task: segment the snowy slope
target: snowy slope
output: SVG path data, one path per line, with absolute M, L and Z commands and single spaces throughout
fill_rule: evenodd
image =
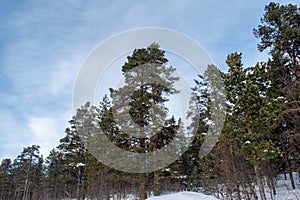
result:
M 217 198 L 200 193 L 190 192 L 180 192 L 178 193 L 174 193 L 166 195 L 162 195 L 162 196 L 148 198 L 147 200 L 217 200 Z

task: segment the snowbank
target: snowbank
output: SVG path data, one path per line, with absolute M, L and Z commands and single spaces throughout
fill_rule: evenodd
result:
M 201 193 L 191 192 L 181 192 L 177 193 L 174 193 L 166 195 L 159 196 L 153 197 L 148 198 L 147 200 L 219 200 L 215 197 L 206 195 Z

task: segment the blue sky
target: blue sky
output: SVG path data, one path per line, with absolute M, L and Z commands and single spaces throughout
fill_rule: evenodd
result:
M 138 0 L 126 1 L 94 1 L 60 0 L 47 1 L 13 0 L 9 1 L 1 0 L 0 5 L 0 144 L 0 159 L 7 157 L 14 159 L 25 147 L 35 144 L 41 144 L 43 154 L 47 154 L 49 150 L 57 145 L 60 138 L 64 136 L 64 130 L 68 125 L 68 121 L 72 115 L 72 98 L 73 86 L 81 65 L 93 49 L 107 38 L 126 30 L 145 27 L 159 27 L 172 29 L 186 34 L 202 45 L 219 68 L 226 70 L 225 59 L 228 54 L 235 51 L 243 52 L 245 66 L 253 65 L 258 61 L 264 61 L 268 55 L 257 51 L 256 45 L 258 42 L 252 34 L 252 29 L 258 26 L 265 5 L 270 1 L 255 0 L 251 1 L 233 0 L 224 1 L 216 0 L 164 0 L 142 1 Z M 289 3 L 296 3 L 296 1 L 279 1 L 284 4 Z

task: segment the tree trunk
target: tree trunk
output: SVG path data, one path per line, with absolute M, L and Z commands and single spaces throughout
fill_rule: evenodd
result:
M 238 200 L 242 200 L 240 192 L 240 186 L 241 185 L 237 184 L 237 190 Z
M 276 196 L 277 192 L 276 193 L 276 188 L 274 180 L 274 176 L 276 176 L 271 172 L 270 165 L 268 165 L 268 172 L 269 170 L 268 177 L 268 182 L 270 185 L 272 191 L 270 192 L 273 193 L 274 196 Z
M 161 190 L 159 177 L 159 173 L 156 171 L 154 171 L 153 174 L 153 192 L 154 196 L 157 196 L 161 194 Z M 153 166 L 155 170 L 157 166 L 157 139 L 158 139 L 156 134 L 155 132 L 153 133 L 152 134 L 154 138 L 153 145 L 154 146 L 153 149 Z
M 274 197 L 272 197 L 276 194 L 274 194 L 274 190 L 272 182 L 272 179 L 269 175 L 267 178 L 267 184 L 269 188 L 270 192 L 271 200 L 274 200 Z
M 258 165 L 256 164 L 255 163 L 254 167 L 256 178 L 259 189 L 260 197 L 261 195 L 261 200 L 266 200 L 265 192 L 262 179 L 261 176 L 260 170 Z
M 140 174 L 140 181 L 139 196 L 139 200 L 145 200 L 147 196 L 146 193 L 146 186 L 145 181 L 146 183 L 145 177 L 146 179 L 145 174 L 141 173 L 143 174 Z
M 270 181 L 271 181 L 271 184 L 274 196 L 275 195 L 277 195 L 276 189 L 273 177 L 272 177 Z
M 237 171 L 235 162 L 233 162 L 232 165 L 233 165 L 233 169 L 234 181 L 237 185 L 236 186 L 237 190 L 237 194 L 238 200 L 241 200 L 240 187 L 239 181 L 237 175 L 238 174 Z M 230 155 L 232 160 L 233 160 L 233 158 L 232 154 Z
M 139 196 L 139 200 L 145 200 L 147 196 L 146 191 L 146 177 L 144 173 L 141 173 L 140 175 L 140 179 Z M 145 138 L 141 138 L 140 146 L 141 148 L 140 161 L 141 164 L 144 170 L 145 170 L 145 155 L 144 157 L 145 149 Z
M 154 196 L 157 196 L 161 194 L 161 189 L 160 184 L 159 175 L 157 171 L 155 171 L 154 173 L 153 171 L 154 178 L 153 176 L 154 180 L 154 184 L 153 191 Z
M 108 186 L 105 186 L 106 200 L 110 200 L 110 192 L 108 188 L 106 187 Z
M 295 185 L 293 174 L 292 172 L 289 172 L 289 175 L 292 186 L 292 189 L 295 189 L 296 188 Z
M 261 171 L 258 165 L 259 164 L 254 164 L 254 169 L 257 183 L 259 188 L 259 192 L 261 197 L 261 200 L 266 200 L 265 192 L 263 183 L 261 173 Z M 247 127 L 248 134 L 252 134 L 252 129 L 251 124 L 248 124 Z M 246 109 L 246 116 L 248 116 L 248 112 Z
M 28 188 L 28 174 L 26 177 L 24 189 L 22 200 L 27 200 Z
M 26 200 L 27 200 L 27 196 L 29 192 L 29 174 L 31 169 L 32 155 L 30 155 L 29 164 L 29 166 L 26 173 L 26 178 L 24 187 L 24 191 L 23 198 L 21 199 Z
M 80 200 L 80 192 L 81 178 L 81 174 L 80 167 L 76 167 L 78 168 L 77 171 L 78 169 L 77 176 L 77 188 L 76 192 L 77 200 Z

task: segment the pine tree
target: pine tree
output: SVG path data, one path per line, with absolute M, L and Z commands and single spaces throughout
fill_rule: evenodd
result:
M 108 140 L 115 145 L 125 150 L 132 150 L 130 144 L 131 142 L 126 135 L 121 132 L 120 131 L 116 124 L 113 113 L 111 99 L 110 100 L 106 94 L 103 99 L 100 103 L 99 108 L 97 108 L 99 128 L 101 129 L 101 134 L 105 134 L 106 137 L 110 139 Z M 100 167 L 103 169 L 100 171 L 100 176 L 103 176 L 102 180 L 104 179 L 103 183 L 99 183 L 104 186 L 102 190 L 105 195 L 106 193 L 106 198 L 109 199 L 111 195 L 116 195 L 121 196 L 126 191 L 135 191 L 136 189 L 135 185 L 136 185 L 138 181 L 138 177 L 134 174 L 130 174 L 115 170 L 110 168 L 110 166 L 106 166 L 100 163 Z M 113 90 L 111 88 L 111 93 Z
M 283 112 L 283 116 L 277 124 L 277 132 L 281 149 L 283 152 L 283 161 L 285 164 L 286 172 L 290 173 L 293 188 L 296 188 L 291 175 L 291 172 L 299 170 L 299 165 L 300 153 L 299 155 L 300 145 L 299 140 L 300 136 L 299 132 L 300 128 L 299 117 L 300 112 L 299 108 L 300 104 L 300 67 L 299 63 L 300 55 L 300 10 L 297 6 L 292 4 L 284 5 L 272 2 L 265 7 L 265 12 L 257 29 L 254 29 L 254 35 L 261 40 L 257 47 L 261 51 L 269 50 L 271 57 L 268 63 L 269 71 L 268 69 L 272 89 L 269 95 L 282 96 L 287 100 L 287 106 Z
M 258 44 L 258 50 L 263 51 L 268 49 L 272 57 L 275 62 L 281 62 L 287 70 L 291 72 L 298 80 L 300 77 L 300 67 L 299 69 L 300 49 L 300 10 L 297 6 L 292 4 L 285 5 L 281 5 L 278 3 L 272 2 L 265 6 L 265 13 L 261 19 L 261 23 L 256 30 L 254 28 L 254 34 L 257 38 L 261 39 L 260 44 Z
M 284 104 L 284 99 L 271 97 L 267 97 L 267 83 L 264 79 L 263 73 L 266 72 L 266 64 L 257 64 L 256 66 L 242 69 L 241 54 L 235 53 L 228 56 L 227 61 L 229 68 L 229 72 L 226 76 L 225 83 L 230 106 L 228 120 L 225 127 L 226 134 L 231 138 L 234 153 L 242 155 L 253 165 L 260 193 L 262 199 L 265 199 L 265 194 L 262 179 L 262 173 L 261 168 L 265 162 L 266 164 L 280 155 L 280 150 L 276 146 L 272 140 L 271 126 L 280 115 Z
M 25 200 L 33 198 L 42 198 L 42 194 L 39 193 L 42 192 L 40 179 L 43 174 L 42 169 L 43 158 L 39 154 L 39 145 L 32 145 L 32 146 L 25 148 L 21 153 L 14 161 L 12 167 L 12 181 L 14 185 L 14 190 L 13 199 L 20 199 Z
M 78 133 L 76 127 L 76 117 L 72 117 L 74 118 L 68 122 L 72 125 L 66 129 L 66 136 L 60 140 L 60 145 L 56 148 L 61 151 L 63 157 L 64 163 L 64 170 L 67 175 L 67 179 L 69 184 L 66 189 L 67 193 L 69 193 L 71 197 L 75 197 L 78 199 L 82 198 L 83 194 L 81 194 L 82 190 L 82 183 L 86 158 L 87 150 L 84 145 L 79 134 Z
M 49 200 L 50 199 L 61 199 L 65 197 L 65 190 L 64 192 L 66 178 L 67 178 L 64 173 L 64 163 L 62 153 L 57 149 L 55 148 L 50 151 L 49 155 L 46 159 L 47 170 L 46 171 L 47 177 L 46 179 L 48 191 L 47 191 Z
M 141 153 L 149 152 L 149 148 L 150 146 L 153 153 L 153 167 L 156 168 L 156 152 L 160 145 L 159 142 L 159 138 L 162 135 L 167 136 L 161 131 L 156 131 L 166 123 L 168 109 L 163 105 L 168 100 L 166 96 L 177 92 L 173 84 L 179 79 L 173 75 L 175 68 L 166 66 L 167 60 L 164 55 L 164 51 L 160 50 L 158 44 L 154 43 L 148 47 L 134 50 L 133 54 L 127 57 L 128 60 L 122 67 L 123 74 L 125 78 L 125 86 L 113 91 L 112 95 L 113 103 L 113 110 L 118 111 L 115 117 L 115 119 L 117 126 L 123 134 L 123 144 L 129 145 L 125 148 L 133 149 Z M 144 199 L 146 195 L 145 191 L 145 175 L 141 174 L 141 189 L 140 199 Z M 159 178 L 154 171 L 154 193 L 155 195 L 159 194 Z M 141 165 L 147 168 L 147 164 L 141 159 Z
M 207 122 L 210 118 L 209 109 L 209 93 L 207 83 L 204 76 L 198 74 L 198 79 L 194 80 L 196 86 L 192 88 L 193 92 L 192 97 L 190 100 L 190 105 L 189 110 L 188 117 L 192 118 L 192 124 L 187 128 L 192 129 L 196 129 L 194 138 L 186 152 L 182 155 L 183 163 L 182 169 L 184 173 L 188 178 L 188 189 L 196 189 L 199 185 L 200 164 L 201 160 L 199 158 L 199 154 L 201 146 L 204 141 L 205 136 L 208 131 L 208 126 Z
M 8 159 L 3 159 L 0 166 L 0 199 L 7 200 L 11 199 L 12 198 L 11 194 L 12 190 L 12 182 L 11 184 L 12 178 L 11 171 L 12 165 L 11 160 L 7 158 Z
M 209 65 L 203 75 L 198 75 L 198 79 L 195 80 L 196 87 L 192 88 L 193 92 L 192 98 L 190 101 L 190 111 L 187 117 L 191 117 L 193 122 L 189 128 L 194 130 L 195 137 L 188 149 L 183 156 L 184 162 L 184 167 L 189 178 L 189 181 L 193 189 L 197 190 L 200 186 L 201 182 L 199 179 L 210 181 L 208 177 L 215 177 L 210 171 L 207 171 L 208 167 L 213 165 L 213 161 L 204 157 L 207 156 L 211 157 L 211 155 L 207 155 L 212 149 L 221 133 L 223 123 L 225 119 L 225 102 L 226 98 L 221 73 L 217 67 L 213 65 Z M 209 185 L 208 189 L 213 185 Z
M 85 190 L 86 186 L 84 182 L 85 170 L 86 165 L 87 161 L 87 157 L 88 153 L 84 143 L 88 143 L 86 138 L 88 134 L 93 134 L 89 132 L 92 128 L 91 127 L 91 121 L 94 116 L 91 116 L 89 111 L 90 107 L 89 103 L 88 103 L 79 109 L 74 117 L 69 121 L 70 125 L 66 130 L 66 136 L 60 139 L 60 144 L 54 149 L 50 153 L 50 154 L 46 160 L 48 167 L 47 171 L 48 175 L 47 179 L 48 179 L 49 194 L 51 198 L 57 199 L 62 198 L 76 198 L 78 199 L 85 198 Z M 77 133 L 80 132 L 81 134 Z

